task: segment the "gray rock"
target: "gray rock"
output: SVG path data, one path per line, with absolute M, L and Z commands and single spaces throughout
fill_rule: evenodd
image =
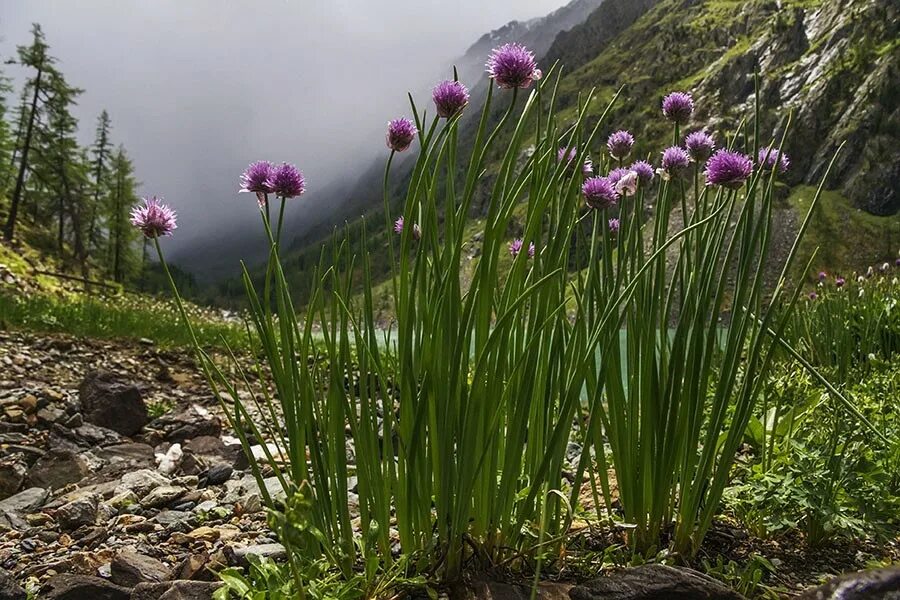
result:
M 165 510 L 158 513 L 153 520 L 168 529 L 185 530 L 196 522 L 196 515 L 190 511 L 170 510 Z
M 7 571 L 0 569 L 0 600 L 26 600 L 27 596 L 26 592 Z
M 221 421 L 215 416 L 208 414 L 201 414 L 202 409 L 192 407 L 182 411 L 169 413 L 161 416 L 147 424 L 144 436 L 145 441 L 154 445 L 164 441 L 172 443 L 178 443 L 202 436 L 217 437 L 221 435 Z
M 154 451 L 152 447 L 146 444 L 130 443 L 117 444 L 94 450 L 93 453 L 99 458 L 111 464 L 124 464 L 136 468 L 149 468 L 154 466 L 155 462 Z
M 137 387 L 132 384 L 120 380 L 115 374 L 101 371 L 90 372 L 79 386 L 79 393 L 84 419 L 88 422 L 117 432 L 123 435 L 131 436 L 139 432 L 148 421 L 148 415 L 146 406 Z
M 18 514 L 26 513 L 34 510 L 42 506 L 48 497 L 48 490 L 37 487 L 33 487 L 22 491 L 10 497 L 0 501 L 0 515 L 7 512 Z
M 232 548 L 236 562 L 241 566 L 248 567 L 249 565 L 248 557 L 252 555 L 273 560 L 281 560 L 286 558 L 286 549 L 281 543 L 270 543 L 268 544 L 259 544 L 243 547 L 236 547 Z
M 28 479 L 31 485 L 44 488 L 59 489 L 69 484 L 80 481 L 90 473 L 89 465 L 85 459 L 71 450 L 63 449 L 53 449 L 35 463 L 28 473 Z
M 169 484 L 169 479 L 154 470 L 148 469 L 143 469 L 123 475 L 116 489 L 116 495 L 129 491 L 133 492 L 138 498 L 143 498 L 155 488 Z
M 56 520 L 62 529 L 67 530 L 74 530 L 84 525 L 93 525 L 97 519 L 98 507 L 98 498 L 95 494 L 70 502 L 58 508 L 56 512 Z
M 896 600 L 900 599 L 900 566 L 851 573 L 840 576 L 819 587 L 805 591 L 797 600 Z
M 156 508 L 165 506 L 181 497 L 185 492 L 185 488 L 166 485 L 155 488 L 145 496 L 140 501 L 142 507 L 147 508 Z
M 27 466 L 22 462 L 18 460 L 11 460 L 0 464 L 0 499 L 6 498 L 15 494 L 21 487 L 27 473 Z
M 214 591 L 223 586 L 221 582 L 211 582 L 180 580 L 163 583 L 140 583 L 132 591 L 130 600 L 210 600 Z
M 171 577 L 170 569 L 157 559 L 131 551 L 123 550 L 113 559 L 111 565 L 111 579 L 114 583 L 127 587 L 134 587 L 140 583 L 149 582 L 153 583 L 168 581 Z
M 38 597 L 42 600 L 129 600 L 131 592 L 128 588 L 116 585 L 101 578 L 83 575 L 71 574 L 60 574 L 52 577 L 41 587 Z
M 743 596 L 731 590 L 716 580 L 704 574 L 688 569 L 682 569 L 656 564 L 649 564 L 636 567 L 614 571 L 607 576 L 599 577 L 572 588 L 569 594 L 572 600 L 744 600 Z

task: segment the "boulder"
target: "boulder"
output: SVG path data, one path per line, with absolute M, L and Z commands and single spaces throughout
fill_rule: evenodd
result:
M 846 574 L 835 578 L 821 586 L 807 591 L 799 596 L 797 600 L 900 600 L 900 565 L 886 568 L 863 571 Z
M 172 582 L 158 583 L 141 583 L 133 588 L 130 600 L 210 600 L 214 591 L 223 586 L 222 582 L 211 582 L 197 581 L 177 580 Z
M 41 587 L 38 597 L 43 600 L 129 600 L 131 593 L 129 588 L 116 585 L 101 578 L 92 576 L 72 574 L 60 574 L 52 577 Z
M 147 408 L 137 387 L 130 383 L 124 382 L 115 374 L 103 371 L 91 371 L 79 385 L 79 396 L 85 421 L 117 432 L 126 436 L 134 436 L 148 421 Z
M 115 557 L 111 564 L 111 579 L 114 583 L 127 587 L 132 587 L 145 582 L 157 583 L 166 581 L 171 578 L 170 569 L 157 559 L 131 551 L 124 550 Z
M 20 489 L 27 473 L 27 465 L 19 460 L 11 460 L 0 463 L 0 500 L 13 495 Z
M 573 588 L 570 592 L 571 600 L 745 600 L 742 596 L 711 577 L 693 570 L 656 564 L 649 564 L 636 567 L 613 571 L 608 575 L 595 578 Z
M 0 600 L 26 600 L 27 596 L 26 592 L 7 571 L 0 569 Z
M 22 491 L 12 496 L 0 501 L 0 514 L 8 513 L 21 514 L 30 512 L 42 506 L 48 496 L 48 490 L 41 488 L 33 487 Z
M 59 489 L 71 483 L 79 482 L 91 472 L 88 462 L 80 455 L 69 449 L 56 448 L 51 450 L 44 456 L 39 459 L 29 471 L 28 478 L 31 485 L 44 488 Z
M 199 437 L 217 437 L 221 435 L 221 420 L 202 407 L 195 405 L 185 410 L 165 414 L 148 423 L 143 437 L 146 442 L 155 446 L 161 442 L 180 443 Z

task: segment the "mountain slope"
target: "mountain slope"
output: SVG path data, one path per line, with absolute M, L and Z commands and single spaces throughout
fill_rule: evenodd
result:
M 697 107 L 691 129 L 708 127 L 724 142 L 724 135 L 752 116 L 755 69 L 760 71 L 761 140 L 781 139 L 788 113 L 794 112 L 786 149 L 793 159 L 778 219 L 781 251 L 770 259 L 775 263 L 784 256 L 797 226 L 808 184 L 817 184 L 839 144 L 846 142 L 828 182 L 830 219 L 814 221 L 805 246 L 826 245 L 854 248 L 854 252 L 822 259 L 816 265 L 846 273 L 895 256 L 900 235 L 900 110 L 896 101 L 900 90 L 897 7 L 891 0 L 606 0 L 581 23 L 558 33 L 540 62 L 545 68 L 558 59 L 564 70 L 558 98 L 562 118 L 574 111 L 580 93 L 598 88 L 592 112 L 598 116 L 618 88 L 624 89 L 602 135 L 626 127 L 637 136 L 635 155 L 648 156 L 669 143 L 670 127 L 659 115 L 660 100 L 666 92 L 677 89 L 693 92 Z M 371 208 L 369 246 L 376 278 L 388 272 L 377 250 L 384 246 L 384 218 L 380 214 L 380 168 L 372 167 L 373 178 L 361 180 L 359 211 Z M 310 266 L 318 258 L 322 240 L 307 237 L 296 244 L 288 265 L 302 290 Z M 473 101 L 459 139 L 470 140 L 478 105 Z M 394 197 L 402 194 L 404 179 L 402 170 L 394 174 Z M 494 38 L 487 35 L 474 48 L 484 50 Z M 477 92 L 488 81 L 483 77 L 472 89 Z M 472 217 L 477 219 L 479 206 L 476 198 Z M 601 139 L 591 153 L 602 153 Z M 500 101 L 494 114 L 504 110 Z

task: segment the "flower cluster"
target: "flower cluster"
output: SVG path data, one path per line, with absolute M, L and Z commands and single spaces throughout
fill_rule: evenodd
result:
M 282 198 L 292 198 L 302 195 L 305 190 L 305 179 L 302 173 L 293 165 L 286 163 L 276 166 L 268 161 L 258 161 L 250 164 L 240 177 L 240 192 L 251 192 L 256 194 L 261 206 L 265 201 L 266 195 L 270 193 Z
M 750 158 L 746 155 L 738 152 L 720 148 L 708 161 L 705 173 L 707 185 L 714 185 L 732 189 L 736 189 L 742 186 L 752 173 L 753 164 Z
M 630 132 L 624 130 L 620 130 L 610 135 L 607 142 L 607 146 L 610 154 L 614 159 L 622 160 L 630 154 L 634 143 L 634 138 Z
M 557 153 L 557 161 L 561 162 L 565 161 L 567 168 L 574 171 L 575 163 L 574 163 L 577 153 L 577 148 L 573 147 L 571 148 L 565 147 L 560 147 Z M 585 157 L 581 171 L 583 176 L 590 176 L 593 172 L 593 165 L 590 157 Z
M 512 241 L 509 245 L 509 250 L 510 254 L 514 257 L 518 256 L 524 246 L 524 242 L 521 238 L 517 238 Z M 535 254 L 535 246 L 534 242 L 530 242 L 528 248 L 528 257 L 533 258 Z
M 665 117 L 674 123 L 682 125 L 688 123 L 693 113 L 694 107 L 692 96 L 690 94 L 682 92 L 672 92 L 665 97 L 662 102 L 662 110 Z

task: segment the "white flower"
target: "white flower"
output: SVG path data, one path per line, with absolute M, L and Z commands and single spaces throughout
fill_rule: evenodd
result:
M 620 196 L 633 196 L 636 192 L 639 179 L 637 172 L 629 170 L 626 174 L 622 176 L 616 184 L 615 189 Z

